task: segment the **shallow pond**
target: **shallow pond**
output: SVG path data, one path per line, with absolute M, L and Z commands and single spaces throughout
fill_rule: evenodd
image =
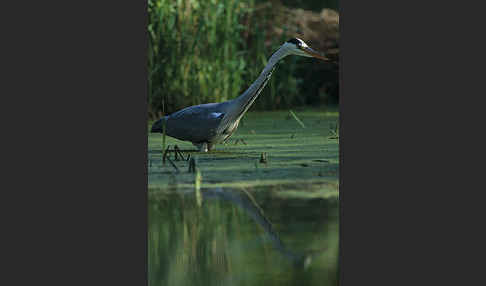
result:
M 183 152 L 185 157 L 190 156 L 197 159 L 197 165 L 203 177 L 202 187 L 243 187 L 284 184 L 320 183 L 319 192 L 324 196 L 337 196 L 338 192 L 339 164 L 339 143 L 334 130 L 338 120 L 338 114 L 312 111 L 294 111 L 305 125 L 305 129 L 286 112 L 250 112 L 246 114 L 237 130 L 226 144 L 217 144 L 213 152 L 205 153 Z M 170 157 L 174 165 L 168 162 L 163 163 L 162 135 L 149 133 L 148 142 L 148 182 L 149 190 L 166 189 L 171 180 L 171 174 L 176 174 L 176 167 L 179 171 L 175 179 L 179 185 L 183 185 L 188 188 L 192 188 L 194 183 L 194 176 L 188 173 L 188 162 L 172 155 Z M 176 145 L 183 150 L 193 150 L 197 149 L 189 142 L 182 141 L 166 136 L 166 144 L 172 147 Z M 265 157 L 265 163 L 261 163 L 262 153 Z
M 334 127 L 339 118 L 337 113 L 304 110 L 295 112 L 305 126 L 305 128 L 285 112 L 250 112 L 246 114 L 238 129 L 227 144 L 216 145 L 214 151 L 207 153 L 182 152 L 186 159 L 189 154 L 196 159 L 201 180 L 197 180 L 194 173 L 188 172 L 189 162 L 171 155 L 171 162 L 163 162 L 162 134 L 149 134 L 148 143 L 149 232 L 148 237 L 148 251 L 149 285 L 338 285 L 339 199 L 339 144 Z M 176 143 L 182 150 L 195 150 L 191 143 L 167 137 L 165 142 L 173 147 Z M 266 156 L 265 162 L 260 161 L 263 152 Z
M 338 285 L 338 201 L 337 197 L 327 198 L 301 198 L 294 196 L 282 196 L 281 192 L 286 186 L 261 187 L 234 189 L 219 188 L 195 190 L 179 189 L 175 186 L 173 190 L 151 195 L 149 199 L 149 225 L 148 244 L 149 286 L 160 285 Z

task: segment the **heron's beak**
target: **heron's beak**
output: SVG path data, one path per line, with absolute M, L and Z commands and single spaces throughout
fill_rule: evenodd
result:
M 318 52 L 314 50 L 309 47 L 303 47 L 302 50 L 309 55 L 313 57 L 318 58 L 325 61 L 330 61 L 330 59 L 322 55 Z

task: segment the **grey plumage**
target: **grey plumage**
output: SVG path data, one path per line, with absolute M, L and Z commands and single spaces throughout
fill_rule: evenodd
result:
M 188 107 L 164 117 L 160 120 L 166 120 L 166 133 L 167 135 L 178 139 L 195 143 L 210 143 L 219 141 L 217 137 L 221 134 L 217 131 L 226 113 L 228 102 L 224 102 L 222 103 L 211 103 Z M 153 125 L 158 125 L 157 123 Z
M 311 57 L 316 57 L 327 61 L 327 59 L 308 47 L 302 40 L 296 38 L 290 40 L 282 45 L 270 58 L 264 69 L 252 85 L 241 95 L 237 98 L 220 103 L 210 103 L 187 107 L 171 114 L 163 117 L 154 123 L 150 132 L 163 132 L 163 125 L 165 122 L 166 128 L 166 135 L 182 140 L 192 142 L 201 151 L 210 151 L 214 145 L 225 141 L 235 132 L 242 117 L 251 106 L 266 85 L 272 74 L 279 60 L 290 54 Z

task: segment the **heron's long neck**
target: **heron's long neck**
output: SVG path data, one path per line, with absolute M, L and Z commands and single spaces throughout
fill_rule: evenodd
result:
M 283 48 L 279 48 L 270 58 L 267 64 L 259 76 L 244 93 L 234 100 L 236 107 L 234 111 L 237 118 L 241 118 L 244 114 L 250 107 L 263 89 L 267 83 L 270 78 L 275 67 L 279 60 L 288 55 L 287 51 Z

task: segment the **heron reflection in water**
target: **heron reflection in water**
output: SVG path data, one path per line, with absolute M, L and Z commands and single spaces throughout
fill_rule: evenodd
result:
M 313 257 L 320 254 L 326 250 L 326 249 L 303 251 L 298 251 L 292 250 L 285 246 L 278 234 L 274 229 L 271 222 L 266 217 L 263 211 L 251 195 L 251 194 L 244 190 L 233 190 L 218 188 L 214 188 L 212 189 L 204 189 L 201 193 L 204 200 L 213 199 L 218 199 L 226 201 L 241 208 L 264 230 L 265 234 L 270 240 L 273 247 L 277 250 L 296 267 L 305 269 L 309 267 L 312 262 Z

